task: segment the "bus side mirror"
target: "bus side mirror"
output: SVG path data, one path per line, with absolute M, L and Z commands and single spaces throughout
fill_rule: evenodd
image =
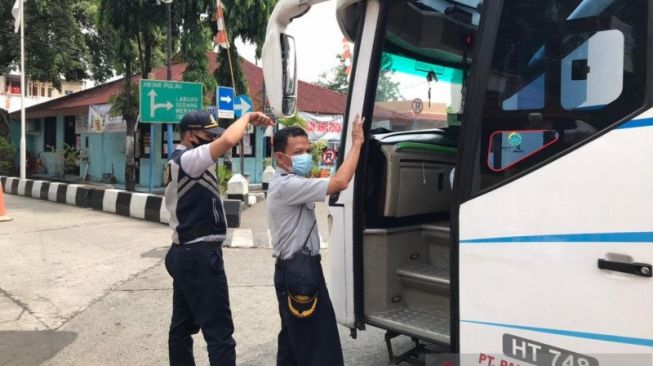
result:
M 294 115 L 296 111 L 297 99 L 297 89 L 298 81 L 297 77 L 296 56 L 295 42 L 293 37 L 285 34 L 281 34 L 281 41 L 283 80 L 283 94 L 281 110 L 283 115 L 288 117 Z
M 298 82 L 297 75 L 295 39 L 291 36 L 269 28 L 265 43 L 262 52 L 263 70 L 265 82 L 265 88 L 270 107 L 273 113 L 279 117 L 288 117 L 295 114 L 297 102 L 297 86 Z

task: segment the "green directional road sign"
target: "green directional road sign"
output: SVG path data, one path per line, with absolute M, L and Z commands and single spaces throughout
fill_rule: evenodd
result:
M 202 83 L 179 82 L 152 80 L 140 80 L 140 121 L 146 123 L 179 123 L 183 115 L 189 111 L 198 109 L 202 109 L 203 93 Z

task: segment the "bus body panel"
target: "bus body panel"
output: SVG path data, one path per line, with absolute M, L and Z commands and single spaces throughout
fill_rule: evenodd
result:
M 460 313 L 461 353 L 503 353 L 505 333 L 576 352 L 595 354 L 602 353 L 653 353 L 653 278 L 598 269 L 597 263 L 599 259 L 653 263 L 653 129 L 653 111 L 649 111 L 578 149 L 527 175 L 460 205 Z

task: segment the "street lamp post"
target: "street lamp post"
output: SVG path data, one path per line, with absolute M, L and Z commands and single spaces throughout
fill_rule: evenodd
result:
M 171 67 L 171 54 L 172 50 L 171 41 L 171 5 L 173 0 L 160 0 L 167 5 L 167 80 L 172 80 Z M 167 147 L 168 157 L 170 157 L 173 151 L 173 124 L 168 123 L 167 126 Z

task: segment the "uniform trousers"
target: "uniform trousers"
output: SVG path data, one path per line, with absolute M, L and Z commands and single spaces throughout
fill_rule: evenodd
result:
M 170 366 L 195 366 L 192 335 L 198 333 L 201 328 L 207 346 L 210 366 L 235 366 L 235 342 L 232 336 L 234 329 L 230 307 L 228 289 L 222 254 L 221 242 L 202 242 L 182 245 L 173 244 L 167 254 L 165 261 L 167 271 L 173 279 L 173 310 L 168 342 Z
M 334 310 L 330 300 L 323 273 L 320 266 L 320 281 L 317 306 L 313 315 L 308 318 L 302 319 L 296 318 L 291 315 L 288 306 L 285 284 L 286 271 L 282 261 L 277 261 L 275 268 L 274 283 L 279 305 L 279 311 L 281 319 L 281 330 L 278 336 L 277 366 L 339 366 L 344 364 L 342 352 Z

